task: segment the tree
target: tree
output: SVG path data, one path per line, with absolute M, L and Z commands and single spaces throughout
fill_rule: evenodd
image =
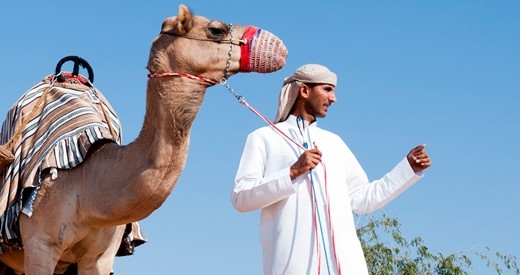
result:
M 472 263 L 471 259 L 476 258 L 483 261 L 487 266 L 498 274 L 503 274 L 507 271 L 516 274 L 520 274 L 520 270 L 515 256 L 492 251 L 489 247 L 482 249 L 470 249 L 445 255 L 441 253 L 435 253 L 428 248 L 420 237 L 416 237 L 410 240 L 405 239 L 400 232 L 400 224 L 396 218 L 392 218 L 383 213 L 382 217 L 377 219 L 372 216 L 368 216 L 367 224 L 357 229 L 369 270 L 370 274 L 435 275 L 460 275 L 471 274 Z

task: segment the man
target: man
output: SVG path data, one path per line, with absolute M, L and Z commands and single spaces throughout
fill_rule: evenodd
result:
M 424 145 L 417 146 L 393 169 L 381 179 L 369 182 L 367 176 L 351 151 L 339 136 L 317 127 L 317 118 L 324 118 L 330 105 L 336 101 L 335 92 L 337 76 L 323 65 L 309 64 L 299 67 L 292 76 L 285 79 L 280 95 L 278 112 L 275 119 L 275 127 L 265 127 L 255 130 L 247 138 L 237 173 L 232 196 L 232 204 L 239 212 L 261 210 L 260 237 L 263 250 L 264 274 L 356 274 L 369 274 L 354 223 L 353 213 L 364 214 L 380 208 L 392 200 L 422 177 L 422 171 L 431 165 L 428 155 L 424 150 Z

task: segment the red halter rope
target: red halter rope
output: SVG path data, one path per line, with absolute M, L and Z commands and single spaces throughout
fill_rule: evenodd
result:
M 188 78 L 193 80 L 197 80 L 209 85 L 211 86 L 221 83 L 218 81 L 212 80 L 199 75 L 198 76 L 189 74 L 187 73 L 179 72 L 181 73 L 150 73 L 147 75 L 149 79 L 153 78 L 166 77 L 179 76 Z

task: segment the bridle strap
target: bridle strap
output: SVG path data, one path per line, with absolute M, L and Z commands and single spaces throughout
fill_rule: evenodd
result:
M 217 40 L 209 39 L 197 38 L 186 36 L 180 36 L 174 33 L 170 32 L 161 32 L 161 34 L 165 34 L 175 36 L 177 37 L 202 41 L 209 41 L 217 43 L 229 43 L 229 47 L 228 56 L 223 74 L 222 80 L 224 83 L 227 81 L 227 77 L 230 65 L 232 55 L 233 45 L 239 45 L 247 43 L 247 39 L 241 39 L 236 42 L 233 39 L 233 29 L 233 24 L 229 24 L 230 28 L 230 39 L 226 40 Z M 194 75 L 182 72 L 176 73 L 175 71 L 170 73 L 149 73 L 148 76 L 149 79 L 153 78 L 166 77 L 179 76 L 188 78 L 193 80 L 197 80 L 202 82 L 210 86 L 212 86 L 220 83 L 220 81 L 209 79 L 199 75 Z
M 182 36 L 170 31 L 161 31 L 160 34 L 164 34 L 192 40 L 205 41 L 209 41 L 221 44 L 224 43 L 229 43 L 233 45 L 240 45 L 248 43 L 247 39 L 244 39 L 234 40 L 233 35 L 233 23 L 229 24 L 230 28 L 230 39 L 224 40 L 218 40 L 214 39 L 202 38 L 187 36 Z
M 159 34 L 165 34 L 178 37 L 192 40 L 203 41 L 209 41 L 221 44 L 224 43 L 230 43 L 234 45 L 241 45 L 247 43 L 247 39 L 231 40 L 233 39 L 220 40 L 210 39 L 193 37 L 189 36 L 181 36 L 172 32 L 171 32 L 164 31 Z
M 220 82 L 210 79 L 204 77 L 199 75 L 194 75 L 186 73 L 181 72 L 179 73 L 149 73 L 148 76 L 149 79 L 155 78 L 179 76 L 188 78 L 193 80 L 197 80 L 206 84 L 210 86 L 212 86 L 220 83 Z

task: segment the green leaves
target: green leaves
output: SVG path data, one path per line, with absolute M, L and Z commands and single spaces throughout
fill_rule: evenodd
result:
M 365 225 L 358 227 L 357 232 L 361 242 L 369 270 L 371 274 L 432 275 L 462 275 L 471 274 L 471 270 L 472 264 L 470 255 L 482 260 L 489 268 L 494 270 L 498 274 L 504 274 L 505 271 L 513 272 L 513 274 L 520 274 L 520 270 L 518 267 L 516 256 L 512 255 L 506 255 L 499 252 L 493 252 L 487 247 L 484 249 L 469 249 L 465 251 L 456 252 L 445 255 L 441 253 L 434 253 L 424 243 L 421 237 L 415 237 L 409 241 L 404 237 L 400 231 L 400 224 L 396 218 L 392 218 L 384 213 L 379 219 L 372 216 L 362 216 L 368 220 Z

